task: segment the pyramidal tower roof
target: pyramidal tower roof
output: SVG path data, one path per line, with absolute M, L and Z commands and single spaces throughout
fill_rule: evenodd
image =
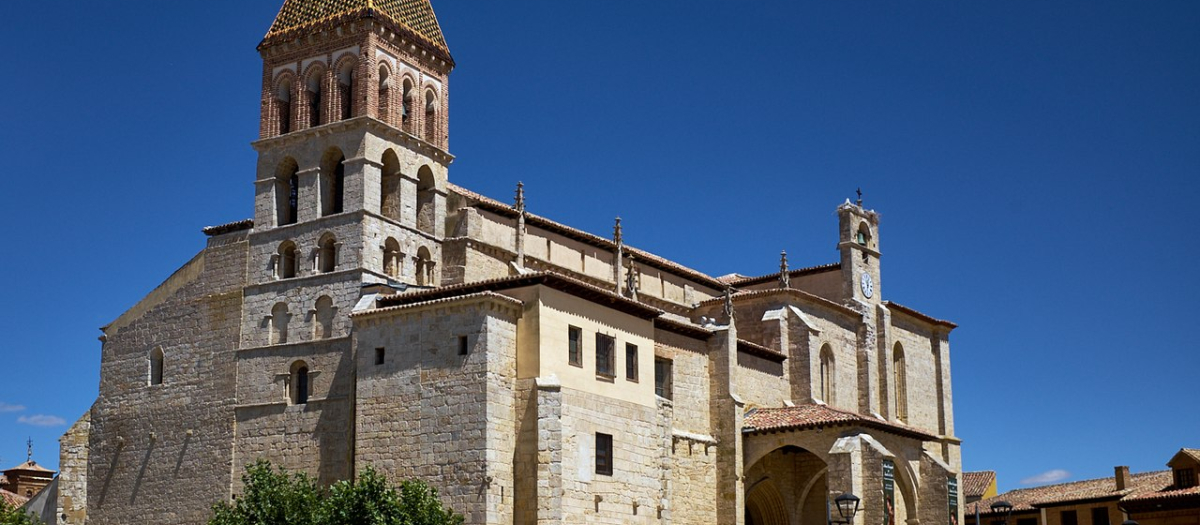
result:
M 433 9 L 429 0 L 286 0 L 264 39 L 264 45 L 280 37 L 284 38 L 299 30 L 309 29 L 325 24 L 331 24 L 354 18 L 379 17 L 401 27 L 435 48 L 448 54 L 448 48 Z

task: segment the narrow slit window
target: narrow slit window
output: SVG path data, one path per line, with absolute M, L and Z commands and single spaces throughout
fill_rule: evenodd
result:
M 458 339 L 458 355 L 465 356 L 469 354 L 470 349 L 469 344 L 469 340 L 467 336 L 460 336 Z
M 638 347 L 631 343 L 626 343 L 626 350 L 625 362 L 626 374 L 626 380 L 633 382 L 638 382 L 639 379 L 638 374 Z
M 672 399 L 672 361 L 668 359 L 655 358 L 655 392 L 657 396 L 667 399 Z
M 615 338 L 604 334 L 596 333 L 596 374 L 603 378 L 610 379 L 615 377 Z
M 569 364 L 578 367 L 582 367 L 582 329 L 578 327 L 570 326 L 568 330 L 569 332 Z
M 596 433 L 596 453 L 595 460 L 596 474 L 610 476 L 612 476 L 614 471 L 613 466 L 613 440 L 612 435 L 601 433 Z
M 380 347 L 375 349 L 375 365 L 378 366 L 385 364 L 386 354 L 386 348 Z

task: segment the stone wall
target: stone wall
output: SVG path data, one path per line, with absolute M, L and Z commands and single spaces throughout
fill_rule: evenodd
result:
M 60 439 L 60 455 L 58 485 L 58 497 L 56 513 L 61 525 L 83 525 L 87 519 L 87 474 L 89 453 L 88 448 L 88 441 L 91 428 L 90 412 L 84 414 Z

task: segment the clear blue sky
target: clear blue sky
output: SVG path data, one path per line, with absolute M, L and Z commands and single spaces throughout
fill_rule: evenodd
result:
M 882 212 L 883 293 L 889 299 L 961 324 L 952 337 L 956 426 L 967 469 L 996 469 L 1005 489 L 1046 471 L 1065 470 L 1067 480 L 1111 475 L 1114 464 L 1158 470 L 1180 446 L 1200 447 L 1197 271 L 1196 205 L 1200 189 L 1200 1 L 755 2 L 582 0 L 494 1 L 434 0 L 458 67 L 451 80 L 451 181 L 504 200 L 524 180 L 532 211 L 605 236 L 620 214 L 628 242 L 714 275 L 776 271 L 781 248 L 797 267 L 836 261 L 836 206 L 862 186 L 867 206 Z M 117 317 L 203 247 L 201 227 L 251 216 L 261 72 L 256 46 L 283 0 L 186 2 L 47 0 L 6 4 L 0 34 L 7 56 L 0 89 L 0 137 L 5 189 L 0 215 L 6 245 L 1 262 L 0 462 L 6 467 L 24 461 L 26 436 L 33 437 L 39 462 L 57 466 L 57 437 L 89 407 L 97 392 L 101 327 Z

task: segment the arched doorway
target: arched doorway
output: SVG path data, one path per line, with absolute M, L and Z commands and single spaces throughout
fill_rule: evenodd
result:
M 827 488 L 827 465 L 819 456 L 799 446 L 788 445 L 782 446 L 763 456 L 746 470 L 745 478 L 746 482 L 745 513 L 746 525 L 815 525 L 825 523 L 825 511 Z

